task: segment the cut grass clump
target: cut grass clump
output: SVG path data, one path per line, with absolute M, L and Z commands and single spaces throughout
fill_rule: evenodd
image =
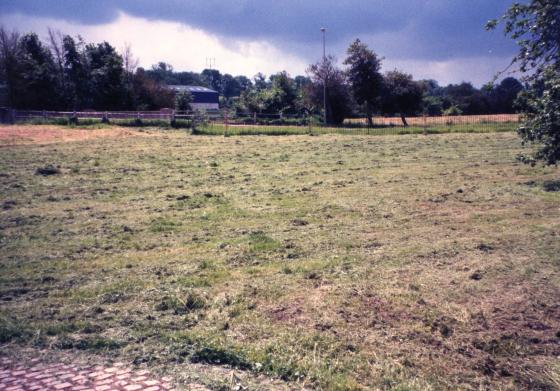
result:
M 159 311 L 165 311 L 172 310 L 176 315 L 185 314 L 194 311 L 202 309 L 206 307 L 206 300 L 201 296 L 193 292 L 189 292 L 180 297 L 176 296 L 166 296 L 156 305 L 155 309 Z
M 262 231 L 257 231 L 249 235 L 249 249 L 251 253 L 268 252 L 273 251 L 281 247 L 281 245 L 279 242 L 268 236 Z
M 60 174 L 60 170 L 59 168 L 54 166 L 55 165 L 47 165 L 43 167 L 41 167 L 36 169 L 36 175 L 49 176 L 53 175 Z
M 91 337 L 78 339 L 66 336 L 61 337 L 55 342 L 54 347 L 65 350 L 70 349 L 85 350 L 93 352 L 98 352 L 118 349 L 126 345 L 124 342 L 116 341 L 111 339 L 105 338 L 98 336 Z
M 194 363 L 201 363 L 217 365 L 225 365 L 244 370 L 253 368 L 251 364 L 246 358 L 244 353 L 239 351 L 228 350 L 218 347 L 209 347 L 207 346 L 196 349 L 189 360 Z
M 151 232 L 156 233 L 165 233 L 178 231 L 182 225 L 181 223 L 176 221 L 169 218 L 159 217 L 151 221 L 149 228 Z
M 0 314 L 0 343 L 8 343 L 14 341 L 23 341 L 27 340 L 33 336 L 32 332 L 27 328 L 23 326 L 21 322 L 14 320 Z
M 544 190 L 548 192 L 560 192 L 560 180 L 550 180 L 548 181 L 544 181 L 543 186 Z

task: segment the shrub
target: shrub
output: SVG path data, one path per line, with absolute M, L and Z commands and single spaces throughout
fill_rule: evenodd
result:
M 447 109 L 443 111 L 443 115 L 446 116 L 458 116 L 463 114 L 463 112 L 458 106 L 454 105 L 452 105 Z

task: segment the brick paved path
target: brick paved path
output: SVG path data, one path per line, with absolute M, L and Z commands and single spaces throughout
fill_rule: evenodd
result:
M 46 390 L 61 391 L 68 391 L 73 390 L 80 391 L 162 391 L 171 390 L 170 379 L 166 378 L 156 379 L 150 377 L 148 371 L 142 370 L 133 370 L 121 364 L 115 364 L 109 367 L 96 366 L 92 367 L 83 367 L 61 364 L 44 364 L 36 362 L 24 367 L 3 356 L 0 360 L 0 391 L 41 391 Z

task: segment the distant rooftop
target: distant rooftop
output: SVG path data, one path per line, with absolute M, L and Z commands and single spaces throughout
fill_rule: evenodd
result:
M 176 91 L 181 91 L 198 92 L 217 93 L 217 91 L 204 87 L 200 86 L 180 85 L 168 85 L 168 87 Z

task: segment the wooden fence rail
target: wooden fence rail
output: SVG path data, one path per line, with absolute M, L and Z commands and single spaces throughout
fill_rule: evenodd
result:
M 0 123 L 9 123 L 34 120 L 68 119 L 83 120 L 97 120 L 107 122 L 114 120 L 155 120 L 172 122 L 176 120 L 194 121 L 198 120 L 208 122 L 212 124 L 239 125 L 257 125 L 262 126 L 275 125 L 309 126 L 312 122 L 314 126 L 321 126 L 320 120 L 314 119 L 310 116 L 279 113 L 242 113 L 225 110 L 200 113 L 189 112 L 166 109 L 159 111 L 57 111 L 35 110 L 17 110 L 6 108 L 0 108 Z M 412 126 L 455 125 L 476 125 L 510 123 L 519 123 L 520 117 L 516 114 L 496 114 L 492 115 L 442 116 L 425 116 L 407 117 L 408 124 Z M 372 125 L 384 127 L 400 127 L 404 125 L 399 117 L 389 117 L 375 116 Z M 367 126 L 368 124 L 364 117 L 345 119 L 343 126 Z

